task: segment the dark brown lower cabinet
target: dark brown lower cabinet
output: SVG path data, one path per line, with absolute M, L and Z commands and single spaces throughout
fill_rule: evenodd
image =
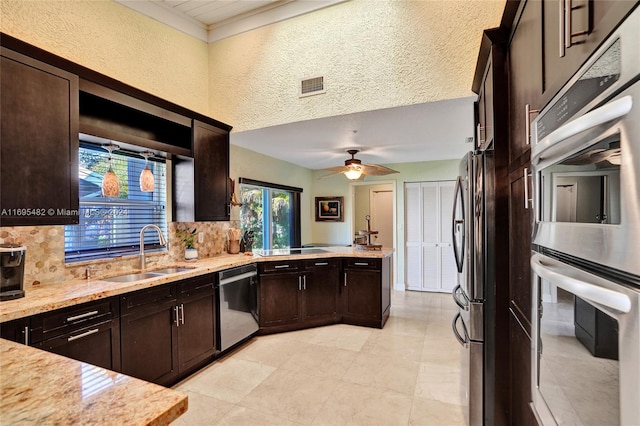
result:
M 339 290 L 339 259 L 319 259 L 302 261 L 271 262 L 259 265 L 260 274 L 258 291 L 259 297 L 258 309 L 261 332 L 277 332 L 339 322 L 340 318 L 338 310 Z
M 211 359 L 215 352 L 215 294 L 212 275 L 206 275 L 121 296 L 121 331 L 122 373 L 163 385 L 174 383 L 177 379 L 194 367 Z
M 33 347 L 64 356 L 100 367 L 116 371 L 120 371 L 120 352 L 119 319 L 115 319 L 96 324 L 34 344 Z
M 391 278 L 390 257 L 380 259 L 367 259 L 351 258 L 343 260 L 343 279 L 341 288 L 343 305 L 342 317 L 344 323 L 382 328 L 389 316 L 390 310 L 390 300 Z
M 156 383 L 167 384 L 177 372 L 177 328 L 175 324 L 176 318 L 176 299 L 166 303 L 137 309 L 121 317 L 121 333 L 122 373 Z
M 29 344 L 29 332 L 30 322 L 28 318 L 23 318 L 5 322 L 0 324 L 0 338 L 23 344 Z
M 299 321 L 301 309 L 300 292 L 300 277 L 298 272 L 282 272 L 284 273 L 264 274 L 259 275 L 258 299 L 258 306 L 260 327 L 271 327 L 295 323 Z
M 510 419 L 510 425 L 527 426 L 532 426 L 537 425 L 529 404 L 532 400 L 531 375 L 531 338 L 514 312 L 510 309 L 509 322 L 510 346 L 510 379 L 511 397 L 510 406 L 511 408 Z
M 339 260 L 335 259 L 320 259 L 304 261 L 302 296 L 303 321 L 310 323 L 317 321 L 326 321 L 335 322 L 339 320 L 338 315 L 339 285 Z
M 216 301 L 212 277 L 208 277 L 203 280 L 199 279 L 188 280 L 179 285 L 179 315 L 180 323 L 177 334 L 178 344 L 178 351 L 179 373 L 183 373 L 211 358 L 216 353 L 216 330 L 215 317 Z

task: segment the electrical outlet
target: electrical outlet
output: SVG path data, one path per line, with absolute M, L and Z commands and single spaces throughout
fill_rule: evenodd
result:
M 204 234 L 205 233 L 201 232 L 199 233 L 198 234 L 198 243 L 202 244 L 204 241 Z

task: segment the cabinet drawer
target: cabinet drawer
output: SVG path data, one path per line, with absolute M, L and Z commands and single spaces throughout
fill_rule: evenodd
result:
M 259 273 L 274 273 L 294 271 L 298 271 L 300 268 L 300 261 L 280 261 L 278 262 L 267 262 L 258 264 Z
M 58 310 L 39 315 L 32 318 L 31 327 L 31 341 L 35 343 L 43 340 L 52 338 L 82 328 L 118 317 L 118 305 L 116 297 L 104 300 L 92 302 Z
M 171 284 L 167 284 L 127 294 L 121 296 L 120 303 L 121 315 L 129 314 L 137 310 L 149 307 L 155 307 L 163 305 L 166 303 L 172 303 L 176 301 L 176 286 Z
M 314 259 L 312 260 L 306 260 L 303 262 L 305 270 L 314 269 L 334 269 L 338 268 L 339 263 L 337 259 Z
M 381 259 L 375 258 L 376 259 L 366 258 L 348 258 L 343 261 L 344 268 L 372 269 L 381 270 Z
M 214 275 L 205 275 L 203 276 L 196 277 L 181 281 L 177 283 L 178 287 L 178 292 L 180 296 L 188 296 L 193 294 L 211 292 L 214 288 Z

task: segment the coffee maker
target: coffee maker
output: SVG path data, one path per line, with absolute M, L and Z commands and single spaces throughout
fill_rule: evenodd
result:
M 24 277 L 24 268 L 26 253 L 26 247 L 14 244 L 0 244 L 0 301 L 15 299 L 24 297 L 23 283 Z

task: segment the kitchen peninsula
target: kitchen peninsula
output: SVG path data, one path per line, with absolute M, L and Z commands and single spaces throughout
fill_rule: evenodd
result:
M 382 327 L 389 315 L 390 265 L 392 250 L 364 251 L 349 247 L 328 247 L 322 249 L 247 255 L 221 255 L 171 266 L 180 268 L 165 274 L 149 274 L 146 278 L 122 282 L 106 281 L 112 277 L 99 277 L 86 280 L 71 280 L 60 283 L 45 283 L 27 288 L 25 298 L 0 303 L 0 324 L 4 338 L 10 333 L 12 323 L 24 323 L 23 341 L 32 344 L 52 329 L 54 320 L 60 321 L 59 329 L 64 329 L 71 316 L 78 317 L 77 308 L 91 306 L 87 311 L 102 316 L 91 328 L 96 330 L 107 323 L 112 328 L 100 342 L 105 342 L 107 369 L 0 339 L 0 364 L 2 404 L 0 408 L 0 418 L 14 420 L 77 422 L 101 422 L 104 410 L 109 411 L 110 420 L 121 418 L 130 424 L 167 424 L 187 410 L 187 396 L 148 382 L 166 385 L 171 384 L 201 368 L 220 355 L 220 348 L 212 348 L 186 367 L 179 348 L 184 321 L 167 324 L 172 347 L 165 356 L 170 360 L 169 373 L 146 377 L 125 370 L 124 346 L 128 344 L 124 332 L 133 302 L 142 300 L 137 295 L 146 293 L 180 295 L 185 284 L 211 281 L 214 273 L 239 266 L 255 263 L 269 278 L 260 281 L 258 292 L 263 294 L 281 284 L 268 272 L 270 267 L 284 262 L 297 270 L 286 272 L 299 277 L 295 289 L 299 290 L 299 300 L 303 300 L 299 322 L 271 325 L 260 331 L 270 333 L 334 322 Z M 326 300 L 327 287 L 333 290 L 336 303 L 332 314 L 321 319 L 311 316 L 312 298 L 314 309 L 319 309 L 317 301 Z M 317 279 L 318 269 L 326 265 L 332 266 L 332 280 Z M 151 365 L 163 356 L 154 347 L 142 357 Z M 358 308 L 355 295 L 368 300 L 362 309 Z M 74 332 L 73 338 L 86 334 L 89 326 Z M 352 273 L 362 273 L 363 287 Z M 376 289 L 370 298 L 362 289 Z M 370 301 L 376 299 L 377 309 L 372 311 Z M 48 401 L 56 401 L 53 413 L 48 405 Z M 318 286 L 324 298 L 316 298 Z M 186 297 L 183 308 L 189 313 Z M 170 318 L 165 311 L 159 318 Z M 137 409 L 136 399 L 140 400 L 141 408 Z M 377 273 L 378 282 L 370 280 Z M 65 397 L 61 400 L 55 397 L 59 393 Z M 134 275 L 141 271 L 127 271 Z M 308 288 L 309 295 L 301 295 Z M 192 347 L 183 352 L 190 353 Z

